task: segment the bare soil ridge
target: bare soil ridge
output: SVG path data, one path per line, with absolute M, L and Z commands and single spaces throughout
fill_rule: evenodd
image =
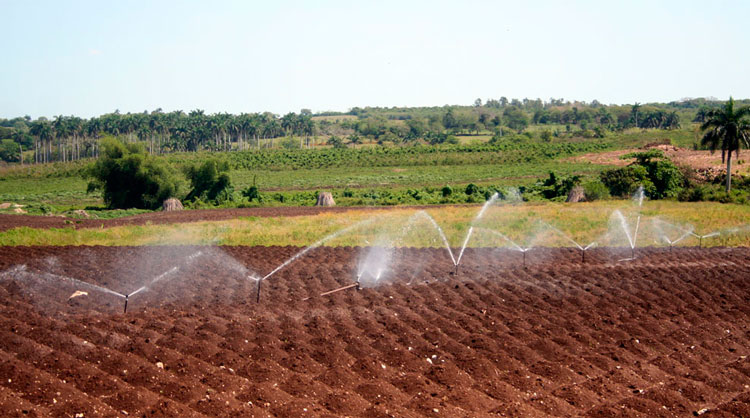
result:
M 113 416 L 117 414 L 160 416 L 504 416 L 664 416 L 689 416 L 705 409 L 705 416 L 747 416 L 750 412 L 750 249 L 638 249 L 638 259 L 619 264 L 603 249 L 592 250 L 584 265 L 573 249 L 550 249 L 528 254 L 528 268 L 521 267 L 518 252 L 468 248 L 458 276 L 443 249 L 403 249 L 401 254 L 424 268 L 389 285 L 317 297 L 320 293 L 352 282 L 360 248 L 317 248 L 266 281 L 260 304 L 254 303 L 255 281 L 238 279 L 227 267 L 227 253 L 254 273 L 264 275 L 300 249 L 293 247 L 6 247 L 0 256 L 0 333 L 0 407 L 7 415 L 58 415 Z M 177 260 L 198 251 L 218 254 L 180 268 L 179 280 L 132 297 L 132 310 L 123 316 L 120 298 L 99 295 L 70 298 L 74 286 L 42 286 L 7 279 L 9 268 L 23 264 L 28 272 L 49 272 L 124 291 L 174 266 Z M 149 251 L 160 251 L 146 263 Z

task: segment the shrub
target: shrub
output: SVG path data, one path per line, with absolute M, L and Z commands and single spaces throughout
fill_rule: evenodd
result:
M 441 189 L 442 196 L 444 197 L 448 197 L 452 195 L 453 191 L 453 190 L 448 184 Z
M 203 200 L 211 202 L 216 202 L 218 197 L 223 194 L 222 200 L 226 200 L 227 196 L 232 194 L 233 190 L 228 173 L 229 167 L 225 161 L 221 163 L 214 160 L 208 160 L 198 166 L 188 166 L 185 170 L 187 176 L 191 183 L 192 189 L 185 200 L 193 200 L 199 197 Z
M 243 195 L 250 201 L 257 199 L 259 199 L 260 195 L 257 186 L 253 185 L 246 189 L 243 193 Z
M 465 189 L 465 194 L 470 196 L 475 194 L 479 192 L 479 187 L 475 184 L 471 183 L 467 185 Z
M 106 138 L 101 141 L 102 154 L 99 159 L 87 170 L 86 175 L 94 179 L 88 184 L 88 191 L 101 190 L 104 201 L 109 208 L 130 208 L 157 209 L 165 199 L 176 196 L 179 190 L 179 181 L 171 167 L 161 160 L 147 154 L 144 148 L 139 144 L 123 144 L 116 139 Z
M 622 197 L 630 196 L 642 185 L 649 197 L 654 188 L 652 183 L 648 178 L 648 173 L 645 167 L 637 165 L 630 166 L 604 171 L 600 174 L 600 180 L 609 190 L 611 195 Z
M 583 184 L 584 192 L 587 201 L 591 201 L 600 200 L 606 199 L 610 197 L 609 189 L 602 182 L 598 180 L 593 180 Z

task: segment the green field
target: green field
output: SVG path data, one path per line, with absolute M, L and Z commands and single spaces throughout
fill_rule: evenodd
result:
M 401 205 L 481 202 L 495 190 L 510 187 L 530 187 L 553 172 L 559 177 L 578 175 L 586 179 L 596 178 L 600 172 L 613 167 L 579 162 L 568 162 L 570 156 L 637 147 L 652 143 L 669 143 L 689 147 L 697 138 L 692 123 L 685 128 L 672 130 L 634 129 L 608 133 L 604 138 L 562 137 L 543 142 L 538 136 L 541 129 L 563 130 L 564 126 L 530 126 L 527 135 L 510 135 L 493 144 L 488 143 L 491 137 L 488 133 L 459 136 L 459 145 L 372 146 L 338 149 L 328 147 L 313 149 L 265 149 L 240 152 L 201 152 L 168 154 L 157 158 L 167 161 L 178 173 L 187 166 L 213 159 L 226 162 L 236 195 L 253 185 L 257 186 L 262 196 L 260 200 L 222 203 L 222 206 L 280 206 L 313 205 L 318 191 L 332 191 L 339 206 Z M 106 211 L 100 192 L 86 193 L 88 181 L 83 175 L 92 159 L 73 162 L 6 167 L 0 170 L 0 201 L 24 205 L 23 210 L 31 214 L 64 214 L 71 216 L 75 209 L 85 209 L 100 218 L 128 215 L 139 212 L 131 210 Z M 480 195 L 468 196 L 462 192 L 470 182 L 483 189 Z M 440 191 L 446 184 L 454 190 L 453 195 L 446 197 Z M 186 194 L 189 186 L 187 181 L 183 181 L 182 193 Z M 13 213 L 14 208 L 7 208 L 0 213 Z M 208 207 L 205 203 L 195 207 Z

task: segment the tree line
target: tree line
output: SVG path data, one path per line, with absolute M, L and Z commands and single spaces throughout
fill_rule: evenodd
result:
M 647 129 L 676 129 L 681 127 L 685 115 L 692 121 L 702 123 L 712 110 L 720 106 L 723 102 L 700 99 L 662 104 L 604 105 L 598 102 L 571 102 L 552 98 L 548 101 L 500 98 L 484 101 L 477 99 L 472 106 L 449 106 L 425 108 L 354 108 L 345 113 L 327 112 L 315 114 L 305 108 L 299 113 L 288 113 L 282 116 L 266 112 L 234 115 L 225 113 L 207 114 L 201 110 L 164 112 L 160 109 L 150 112 L 123 114 L 117 111 L 88 119 L 75 116 L 40 117 L 33 120 L 28 116 L 0 120 L 0 159 L 11 162 L 42 163 L 57 161 L 70 161 L 99 156 L 99 139 L 104 136 L 117 137 L 127 143 L 143 143 L 150 154 L 202 151 L 238 151 L 277 147 L 300 148 L 324 144 L 340 147 L 360 144 L 365 141 L 381 144 L 427 143 L 436 144 L 454 141 L 451 135 L 474 135 L 488 132 L 495 136 L 522 132 L 531 125 L 546 125 L 570 132 L 613 131 L 635 127 Z

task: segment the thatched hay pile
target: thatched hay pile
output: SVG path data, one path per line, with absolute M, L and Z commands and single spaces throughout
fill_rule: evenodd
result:
M 574 187 L 573 187 L 570 192 L 566 200 L 566 202 L 570 202 L 575 203 L 583 201 L 585 201 L 585 194 L 584 189 L 582 186 L 578 185 Z
M 321 192 L 318 196 L 316 204 L 316 206 L 335 206 L 336 204 L 330 192 Z
M 166 199 L 163 203 L 163 211 L 174 211 L 183 210 L 184 208 L 182 204 L 178 199 L 174 198 Z

